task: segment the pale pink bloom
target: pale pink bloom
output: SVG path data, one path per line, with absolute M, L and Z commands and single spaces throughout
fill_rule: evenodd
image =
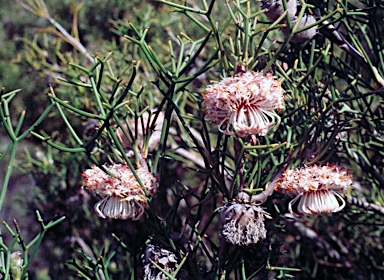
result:
M 220 216 L 223 227 L 221 233 L 227 242 L 234 245 L 245 246 L 256 244 L 260 240 L 266 238 L 266 231 L 264 223 L 264 217 L 271 218 L 270 215 L 259 206 L 253 203 L 235 202 L 230 202 L 223 206 L 221 210 Z
M 287 170 L 284 172 L 280 181 L 276 188 L 277 190 L 290 195 L 297 195 L 289 204 L 289 211 L 293 213 L 292 207 L 295 202 L 300 199 L 296 210 L 301 214 L 312 214 L 331 213 L 341 211 L 345 206 L 345 202 L 341 194 L 345 192 L 352 184 L 352 177 L 348 170 L 335 164 L 331 165 L 328 164 L 323 166 L 315 165 L 295 169 Z
M 283 91 L 280 80 L 276 80 L 270 72 L 265 76 L 260 72 L 247 72 L 245 73 L 240 73 L 232 77 L 225 78 L 219 83 L 208 86 L 204 95 L 205 113 L 208 118 L 214 123 L 218 125 L 221 132 L 228 135 L 234 135 L 234 131 L 241 137 L 252 135 L 266 135 L 270 127 L 276 124 L 275 129 L 280 122 L 280 118 L 274 110 L 283 108 Z
M 96 204 L 95 207 L 96 213 L 103 218 L 126 219 L 138 220 L 144 213 L 146 208 L 148 207 L 148 196 L 152 195 L 157 191 L 158 185 L 157 179 L 148 171 L 143 167 L 136 170 L 136 172 L 144 187 L 144 190 L 139 184 L 131 170 L 127 165 L 117 164 L 110 166 L 105 166 L 114 176 L 108 175 L 97 166 L 93 166 L 82 174 L 84 178 L 84 187 L 88 190 L 96 194 L 100 195 L 103 199 Z

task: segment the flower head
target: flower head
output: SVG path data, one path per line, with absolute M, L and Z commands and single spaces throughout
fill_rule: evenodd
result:
M 224 78 L 220 83 L 208 86 L 205 95 L 204 93 L 205 112 L 208 118 L 214 123 L 218 124 L 221 132 L 228 135 L 234 135 L 233 130 L 241 137 L 252 135 L 265 135 L 270 127 L 275 123 L 279 124 L 281 118 L 273 111 L 276 109 L 282 109 L 283 93 L 280 81 L 276 80 L 270 72 L 265 76 L 260 72 L 246 72 L 237 74 L 233 77 Z
M 166 249 L 159 246 L 148 243 L 145 253 L 142 257 L 143 262 L 144 266 L 144 280 L 164 280 L 170 278 L 166 275 L 157 267 L 158 266 L 170 275 L 173 275 L 179 264 L 178 259 L 174 253 Z M 157 265 L 156 267 L 153 263 Z
M 260 206 L 252 203 L 231 202 L 223 206 L 220 215 L 223 226 L 221 234 L 222 234 L 227 242 L 235 245 L 248 246 L 256 243 L 260 240 L 266 238 L 266 231 L 264 223 L 264 217 L 271 218 L 269 214 L 263 210 Z
M 336 165 L 327 165 L 323 166 L 313 165 L 311 166 L 285 171 L 277 187 L 277 190 L 287 194 L 292 194 L 297 196 L 289 203 L 289 211 L 293 213 L 292 207 L 295 202 L 300 199 L 297 210 L 300 214 L 314 214 L 338 212 L 344 208 L 345 202 L 340 193 L 344 193 L 348 187 L 352 185 L 352 177 L 348 170 Z
M 148 206 L 148 196 L 153 194 L 157 191 L 158 185 L 157 179 L 148 171 L 143 167 L 136 170 L 136 172 L 144 187 L 144 190 L 139 184 L 131 170 L 127 165 L 116 164 L 111 166 L 105 166 L 114 176 L 108 175 L 97 166 L 93 166 L 82 174 L 84 178 L 84 187 L 88 190 L 104 198 L 95 205 L 96 213 L 103 218 L 126 219 L 138 220 L 143 214 Z

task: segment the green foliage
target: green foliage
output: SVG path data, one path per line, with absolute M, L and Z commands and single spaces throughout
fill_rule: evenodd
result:
M 16 221 L 14 221 L 16 232 L 5 222 L 3 220 L 3 225 L 11 236 L 12 240 L 8 246 L 3 243 L 3 236 L 0 230 L 0 259 L 1 263 L 0 272 L 4 279 L 10 279 L 10 274 L 13 279 L 25 279 L 28 274 L 29 268 L 34 258 L 46 232 L 48 230 L 56 225 L 65 219 L 65 217 L 62 217 L 56 220 L 45 223 L 41 217 L 40 213 L 36 210 L 37 220 L 41 226 L 41 232 L 37 235 L 28 243 L 27 243 L 23 237 L 22 231 Z M 15 262 L 14 258 L 13 253 L 18 246 L 21 250 L 20 255 Z

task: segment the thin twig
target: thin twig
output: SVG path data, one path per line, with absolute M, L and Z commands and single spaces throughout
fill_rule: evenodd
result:
M 256 203 L 257 202 L 262 202 L 266 200 L 270 195 L 272 195 L 275 188 L 276 187 L 281 176 L 285 170 L 286 169 L 286 165 L 283 165 L 277 172 L 273 180 L 269 183 L 264 191 L 259 194 L 255 195 L 252 196 L 251 201 Z
M 326 20 L 322 22 L 322 24 L 326 29 L 328 31 L 333 35 L 333 39 L 335 39 L 336 43 L 340 48 L 344 50 L 350 54 L 355 58 L 367 66 L 372 72 L 376 80 L 381 86 L 383 89 L 384 87 L 384 80 L 380 75 L 376 67 L 372 65 L 370 65 L 365 57 L 357 50 L 346 40 L 340 34 L 336 29 L 334 25 L 329 22 L 329 21 Z
M 313 241 L 317 247 L 323 250 L 332 258 L 337 259 L 335 260 L 340 260 L 341 256 L 339 252 L 333 248 L 332 247 L 329 243 L 319 236 L 319 234 L 313 230 L 309 228 L 296 217 L 290 214 L 285 214 L 286 220 L 287 222 L 291 223 L 298 233 L 304 237 L 305 237 Z
M 348 195 L 347 198 L 348 203 L 362 208 L 376 212 L 382 215 L 384 215 L 384 207 L 376 204 L 367 202 L 352 196 Z
M 94 62 L 94 59 L 87 50 L 83 44 L 71 35 L 56 21 L 51 17 L 45 4 L 44 0 L 36 0 L 38 5 L 41 10 L 39 11 L 35 10 L 31 7 L 23 2 L 19 2 L 20 5 L 27 10 L 32 13 L 40 17 L 47 19 L 49 22 L 51 24 L 62 34 L 67 41 L 69 43 L 75 48 L 82 54 L 85 55 L 88 60 L 92 63 Z

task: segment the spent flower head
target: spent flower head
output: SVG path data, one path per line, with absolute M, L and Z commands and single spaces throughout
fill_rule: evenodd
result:
M 96 166 L 92 166 L 92 168 L 87 170 L 82 174 L 84 178 L 84 187 L 88 190 L 104 198 L 95 205 L 96 213 L 103 218 L 126 219 L 138 220 L 144 214 L 145 210 L 148 206 L 148 196 L 152 195 L 157 191 L 158 185 L 158 181 L 146 168 L 142 167 L 136 170 L 136 173 L 140 179 L 144 187 L 142 188 L 131 170 L 127 165 L 119 164 L 115 164 L 111 166 L 105 166 L 114 176 L 109 175 Z
M 227 242 L 234 245 L 245 246 L 249 246 L 255 244 L 260 240 L 266 237 L 266 231 L 264 223 L 264 217 L 271 218 L 271 216 L 259 206 L 253 203 L 235 201 L 226 204 L 221 208 L 220 216 L 223 227 L 221 233 Z
M 252 135 L 266 135 L 270 127 L 276 123 L 276 128 L 280 122 L 280 118 L 274 110 L 283 108 L 283 91 L 280 80 L 276 80 L 271 73 L 264 75 L 260 72 L 241 72 L 232 77 L 225 78 L 219 83 L 208 86 L 204 95 L 205 113 L 208 118 L 214 123 L 218 125 L 221 132 L 228 135 L 234 135 L 234 131 L 241 137 Z
M 312 214 L 331 213 L 341 211 L 345 206 L 345 202 L 340 193 L 345 193 L 346 189 L 352 185 L 352 177 L 348 170 L 340 166 L 333 164 L 328 164 L 323 166 L 315 165 L 295 169 L 287 170 L 284 172 L 279 183 L 276 188 L 277 190 L 290 195 L 297 195 L 289 204 L 289 211 L 293 214 L 292 206 L 296 201 L 300 199 L 297 210 L 300 214 Z
M 174 253 L 167 249 L 151 243 L 148 243 L 145 253 L 142 255 L 142 259 L 144 266 L 144 280 L 160 280 L 164 279 L 165 280 L 170 278 L 162 272 L 162 270 L 169 274 L 169 275 L 173 275 L 177 268 L 179 264 L 178 258 Z M 161 269 L 160 271 L 159 266 Z

